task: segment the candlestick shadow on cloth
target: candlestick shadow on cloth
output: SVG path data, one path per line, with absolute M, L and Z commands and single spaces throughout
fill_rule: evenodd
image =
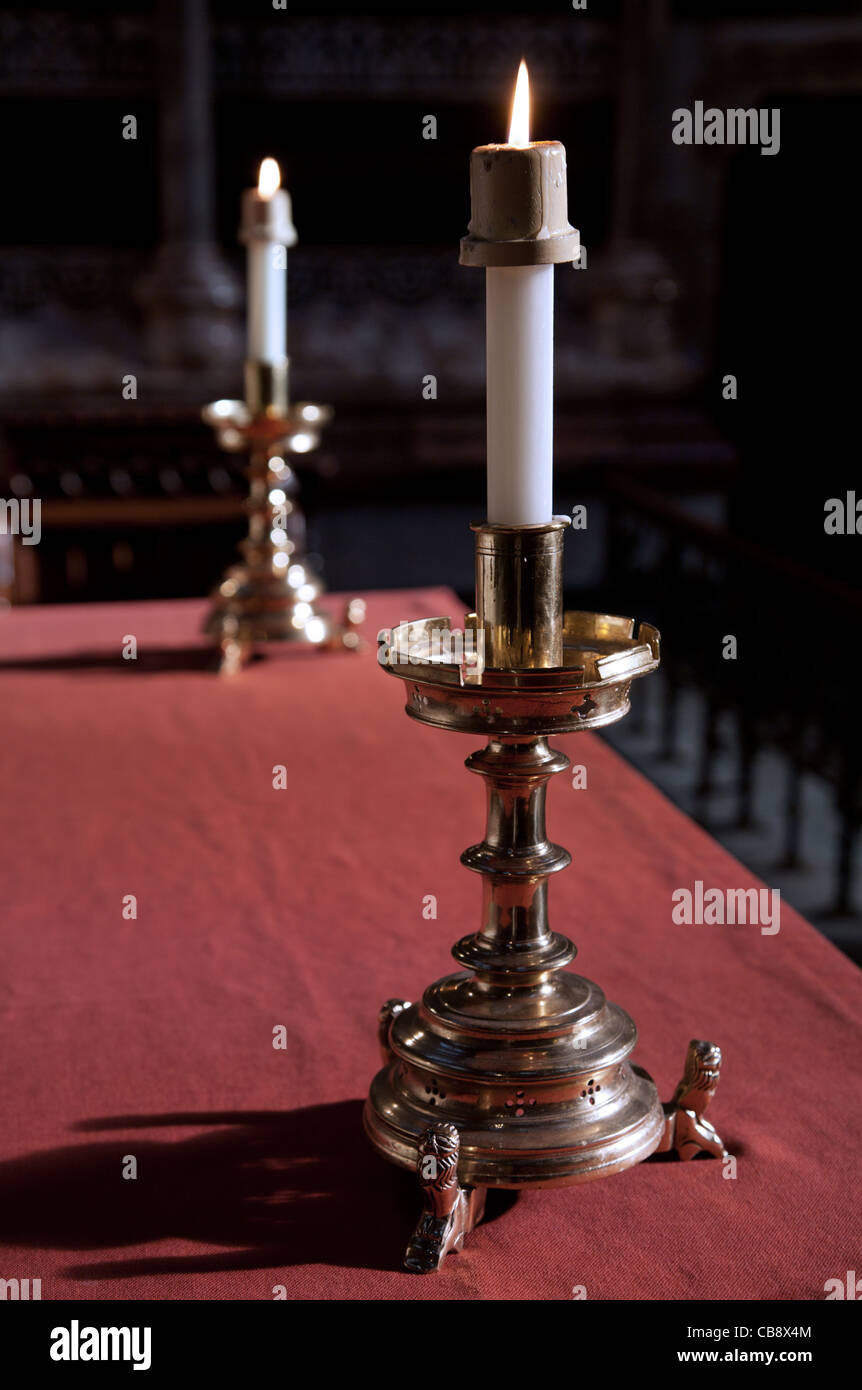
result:
M 288 403 L 288 364 L 286 358 L 280 363 L 246 363 L 246 400 L 218 400 L 204 408 L 203 418 L 215 431 L 222 449 L 249 452 L 248 535 L 241 544 L 242 562 L 228 570 L 214 594 L 204 630 L 221 646 L 221 672 L 232 675 L 243 667 L 257 643 L 280 642 L 323 648 L 359 646 L 357 627 L 364 620 L 364 606 L 358 598 L 348 602 L 341 623 L 315 603 L 325 587 L 305 556 L 305 521 L 299 501 L 299 483 L 288 456 L 306 454 L 318 445 L 321 431 L 331 416 L 330 407 L 309 402 Z

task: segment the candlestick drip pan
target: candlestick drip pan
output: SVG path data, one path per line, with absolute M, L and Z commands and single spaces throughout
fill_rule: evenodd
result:
M 463 630 L 452 629 L 449 617 L 432 618 L 404 624 L 381 636 L 378 657 L 384 670 L 404 680 L 407 687 L 406 713 L 420 722 L 464 732 L 491 733 L 503 736 L 562 733 L 607 725 L 623 717 L 630 707 L 629 693 L 632 680 L 656 669 L 660 658 L 660 635 L 654 626 L 618 616 L 569 610 L 564 616 L 562 667 L 503 670 L 483 666 L 480 633 L 473 614 L 467 616 Z

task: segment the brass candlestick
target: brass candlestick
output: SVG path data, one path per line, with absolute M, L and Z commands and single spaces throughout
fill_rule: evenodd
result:
M 468 616 L 463 634 L 453 634 L 448 617 L 407 624 L 382 635 L 381 665 L 405 683 L 408 714 L 425 725 L 486 736 L 487 746 L 468 757 L 466 766 L 487 780 L 488 809 L 485 839 L 462 854 L 462 864 L 484 876 L 480 930 L 457 941 L 452 953 L 462 969 L 431 984 L 418 1005 L 390 999 L 379 1014 L 384 1065 L 372 1084 L 363 1119 L 372 1143 L 387 1159 L 418 1171 L 425 1209 L 406 1252 L 405 1266 L 420 1273 L 434 1270 L 483 1216 L 486 1189 L 571 1185 L 619 1171 L 671 1147 L 685 1160 L 703 1151 L 721 1157 L 725 1146 L 703 1114 L 718 1082 L 721 1054 L 715 1044 L 691 1042 L 683 1078 L 671 1103 L 663 1107 L 652 1079 L 630 1060 L 638 1036 L 632 1019 L 588 979 L 563 971 L 577 953 L 572 941 L 548 927 L 548 878 L 570 864 L 570 854 L 546 838 L 545 786 L 570 760 L 547 744 L 550 735 L 606 726 L 627 714 L 631 681 L 657 669 L 660 635 L 651 625 L 609 615 L 562 611 L 562 549 L 567 519 L 559 517 L 545 527 L 476 526 L 477 612 Z
M 309 402 L 288 403 L 288 359 L 276 365 L 250 361 L 246 365 L 246 400 L 217 400 L 203 409 L 203 420 L 215 429 L 220 446 L 227 451 L 249 451 L 248 535 L 239 547 L 244 560 L 226 573 L 216 591 L 204 628 L 221 647 L 221 670 L 230 675 L 243 667 L 256 643 L 284 642 L 316 647 L 357 647 L 359 639 L 356 628 L 364 620 L 364 603 L 356 598 L 348 603 L 341 623 L 315 605 L 325 586 L 305 556 L 305 520 L 299 501 L 299 483 L 286 455 L 304 455 L 318 446 L 321 431 L 332 415 L 330 407 Z

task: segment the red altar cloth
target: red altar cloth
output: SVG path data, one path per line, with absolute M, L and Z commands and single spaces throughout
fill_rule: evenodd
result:
M 567 1299 L 582 1285 L 589 1299 L 823 1298 L 826 1281 L 861 1267 L 858 1195 L 861 973 L 786 905 L 777 936 L 750 926 L 675 926 L 670 895 L 678 887 L 748 888 L 758 881 L 599 740 L 585 733 L 556 741 L 589 772 L 587 791 L 560 775 L 549 787 L 549 833 L 573 852 L 574 866 L 551 883 L 551 922 L 580 945 L 577 967 L 634 1015 L 641 1034 L 636 1056 L 670 1097 L 692 1036 L 719 1041 L 726 1060 L 711 1117 L 739 1162 L 735 1180 L 716 1161 L 656 1161 L 581 1187 L 491 1199 L 490 1218 L 436 1276 L 410 1276 L 398 1266 L 420 1204 L 413 1180 L 376 1157 L 361 1131 L 361 1104 L 378 1062 L 374 1022 L 386 997 L 415 998 L 427 982 L 453 968 L 448 946 L 479 922 L 480 882 L 457 863 L 460 850 L 482 837 L 482 789 L 461 764 L 478 740 L 420 727 L 403 715 L 402 687 L 378 669 L 373 639 L 364 654 L 276 653 L 230 681 L 202 669 L 197 601 L 12 611 L 0 616 L 2 933 L 0 1151 L 0 1277 L 39 1278 L 46 1298 L 269 1299 L 280 1285 L 291 1299 Z M 408 618 L 461 611 L 453 596 L 441 590 L 371 596 L 367 632 Z M 437 896 L 437 921 L 422 919 L 424 895 Z M 126 636 L 137 638 L 138 661 L 121 659 Z M 286 766 L 287 790 L 273 788 L 273 767 Z M 137 919 L 123 918 L 126 895 L 137 897 Z M 272 1047 L 278 1026 L 286 1029 L 286 1048 Z

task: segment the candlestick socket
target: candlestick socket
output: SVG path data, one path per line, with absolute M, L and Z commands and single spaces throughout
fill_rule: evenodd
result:
M 289 359 L 285 357 L 276 362 L 268 362 L 247 358 L 244 371 L 245 401 L 250 414 L 254 418 L 264 416 L 279 418 L 287 415 L 289 404 L 288 382 L 289 378 Z
M 297 233 L 293 224 L 291 199 L 287 191 L 279 188 L 266 198 L 255 189 L 248 189 L 242 194 L 241 223 L 238 235 L 240 242 L 247 243 L 261 241 L 291 247 L 297 243 Z
M 488 669 L 525 669 L 561 667 L 563 663 L 563 540 L 569 517 L 554 517 L 548 524 L 522 527 L 482 523 L 471 526 L 476 536 L 476 611 L 479 626 L 484 630 L 484 663 Z
M 580 255 L 580 233 L 569 225 L 567 203 L 566 156 L 563 144 L 552 140 L 524 146 L 488 145 L 473 149 L 470 161 L 471 217 L 467 235 L 460 241 L 460 263 L 469 266 L 520 266 L 572 262 Z

